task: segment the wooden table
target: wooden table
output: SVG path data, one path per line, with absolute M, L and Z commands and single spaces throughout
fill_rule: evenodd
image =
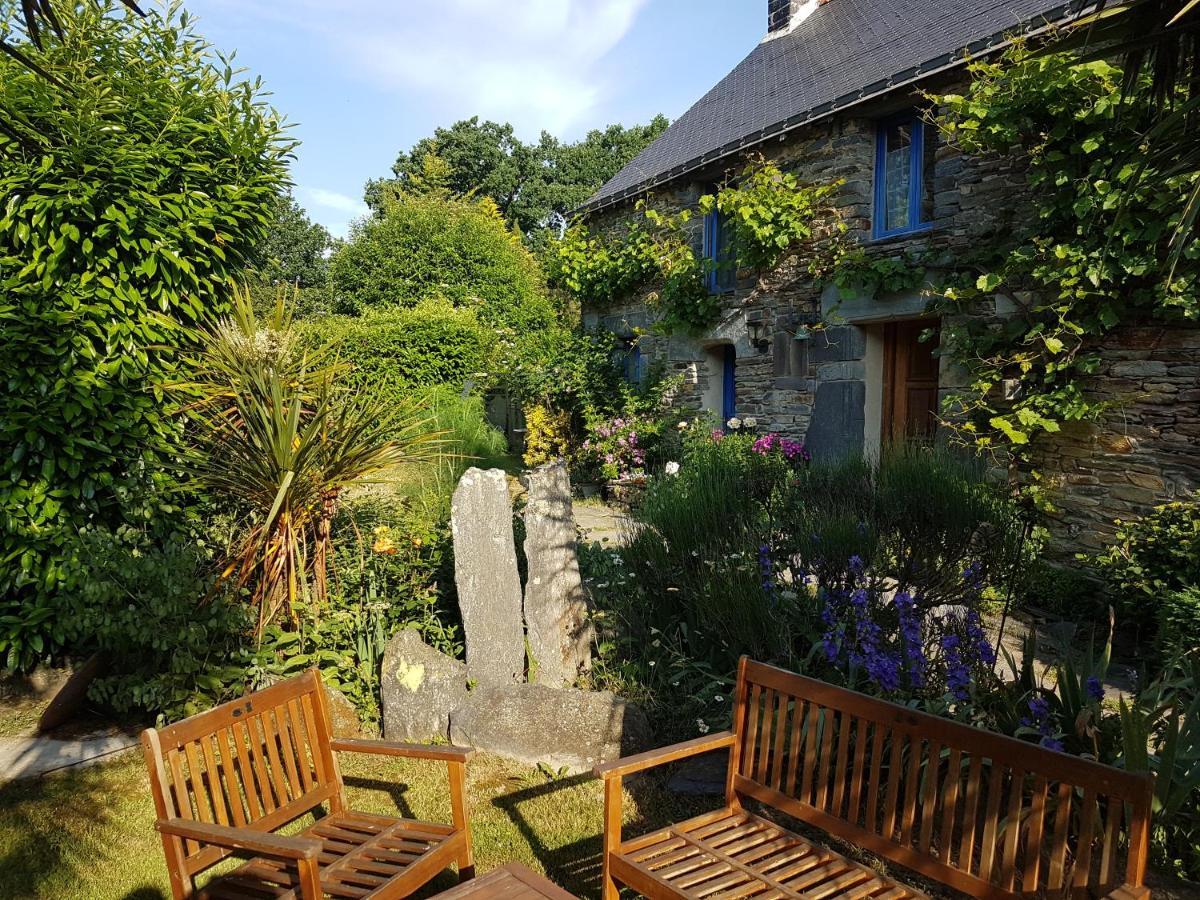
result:
M 432 900 L 521 900 L 578 900 L 573 895 L 522 865 L 516 862 L 507 864 L 437 895 Z

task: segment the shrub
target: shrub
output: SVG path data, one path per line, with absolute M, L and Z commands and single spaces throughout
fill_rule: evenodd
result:
M 127 502 L 141 524 L 124 524 L 115 529 L 87 525 L 68 546 L 68 576 L 54 597 L 55 620 L 64 631 L 63 640 L 79 652 L 102 651 L 107 661 L 105 673 L 89 688 L 91 698 L 120 714 L 152 713 L 173 721 L 238 695 L 256 683 L 251 672 L 266 664 L 266 657 L 258 657 L 248 637 L 251 623 L 245 607 L 235 593 L 214 591 L 213 546 L 205 539 L 195 516 L 182 524 L 171 498 L 147 483 Z
M 487 200 L 459 199 L 436 193 L 424 195 L 402 194 L 385 204 L 380 215 L 355 225 L 349 241 L 336 252 L 329 263 L 336 312 L 358 316 L 370 310 L 400 307 L 411 308 L 423 300 L 443 297 L 455 306 L 475 309 L 484 324 L 518 333 L 549 327 L 553 320 L 553 308 L 546 297 L 540 267 L 515 234 L 508 230 L 494 203 Z
M 534 467 L 562 458 L 570 457 L 572 444 L 569 412 L 553 410 L 540 404 L 525 408 L 524 412 L 526 427 L 524 461 L 527 466 Z
M 412 387 L 445 384 L 460 388 L 469 380 L 482 378 L 488 371 L 495 342 L 494 331 L 482 325 L 473 310 L 454 308 L 444 301 L 428 300 L 408 309 L 394 309 L 370 313 L 360 318 L 342 316 L 314 318 L 298 323 L 298 331 L 306 344 L 313 347 L 333 343 L 339 357 L 353 367 L 344 378 L 348 386 L 386 397 L 394 402 L 401 402 L 412 396 Z
M 1156 648 L 1161 659 L 1165 661 L 1177 656 L 1195 652 L 1200 646 L 1200 585 L 1165 593 L 1161 599 L 1161 605 L 1158 611 Z
M 1173 502 L 1159 507 L 1138 521 L 1119 521 L 1114 544 L 1093 561 L 1110 586 L 1119 616 L 1147 636 L 1152 635 L 1164 598 L 1190 587 L 1200 586 L 1200 502 Z
M 46 36 L 45 50 L 20 45 L 54 82 L 0 54 L 0 271 L 0 330 L 5 335 L 0 377 L 0 598 L 0 618 L 14 617 L 27 624 L 0 636 L 4 665 L 25 666 L 61 647 L 61 630 L 49 618 L 50 598 L 69 575 L 65 553 L 72 537 L 85 523 L 116 532 L 131 519 L 124 500 L 139 468 L 158 469 L 172 453 L 175 430 L 157 389 L 170 372 L 185 331 L 226 307 L 230 277 L 245 267 L 264 234 L 267 210 L 284 181 L 287 151 L 280 121 L 267 105 L 258 82 L 244 81 L 193 30 L 186 14 L 151 10 L 145 18 L 117 12 L 112 2 L 58 5 L 65 37 Z M 6 3 L 3 29 L 11 28 L 15 5 Z

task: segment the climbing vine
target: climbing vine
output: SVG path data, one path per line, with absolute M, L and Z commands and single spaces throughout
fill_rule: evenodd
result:
M 1104 60 L 1084 62 L 1066 53 L 1038 54 L 1019 46 L 1001 60 L 973 64 L 971 85 L 964 94 L 935 97 L 942 110 L 938 121 L 947 139 L 969 155 L 1009 155 L 1016 146 L 1026 154 L 1032 211 L 1024 226 L 1005 243 L 977 250 L 958 262 L 935 306 L 948 317 L 941 348 L 970 373 L 969 385 L 949 400 L 946 417 L 962 438 L 979 448 L 1022 456 L 1038 434 L 1057 432 L 1063 423 L 1096 418 L 1104 407 L 1084 391 L 1080 380 L 1098 370 L 1096 342 L 1122 324 L 1140 318 L 1200 318 L 1200 250 L 1193 244 L 1173 273 L 1168 264 L 1170 240 L 1197 174 L 1138 171 L 1146 120 L 1147 91 L 1139 86 L 1123 94 L 1123 71 Z M 1004 318 L 986 314 L 991 298 L 1007 308 Z
M 696 245 L 694 217 L 719 211 L 732 232 L 733 264 L 740 269 L 770 270 L 805 242 L 824 243 L 801 255 L 811 275 L 827 272 L 840 249 L 845 227 L 829 206 L 841 183 L 807 186 L 772 163 L 758 157 L 717 192 L 700 197 L 696 209 L 668 213 L 643 200 L 637 204 L 637 215 L 619 232 L 594 233 L 582 224 L 569 229 L 551 256 L 551 279 L 587 306 L 603 308 L 647 289 L 647 301 L 659 311 L 658 328 L 665 332 L 705 330 L 720 313 L 721 297 L 709 292 L 707 277 L 716 263 L 704 257 Z

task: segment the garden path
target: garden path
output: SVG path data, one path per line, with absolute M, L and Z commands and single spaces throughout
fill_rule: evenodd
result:
M 90 765 L 106 761 L 113 755 L 137 746 L 137 737 L 125 734 L 104 734 L 67 740 L 41 736 L 0 738 L 0 782 L 21 778 L 33 778 L 62 769 Z
M 575 503 L 573 510 L 577 527 L 586 541 L 600 543 L 611 547 L 622 546 L 625 542 L 630 518 L 624 511 L 616 507 L 607 505 L 598 500 L 590 500 Z

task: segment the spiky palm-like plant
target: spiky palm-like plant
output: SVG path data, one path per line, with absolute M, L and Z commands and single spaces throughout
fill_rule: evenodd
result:
M 202 334 L 199 350 L 189 358 L 190 379 L 176 388 L 186 399 L 184 409 L 192 438 L 190 459 L 199 483 L 238 513 L 238 534 L 228 552 L 222 576 L 248 591 L 257 611 L 257 632 L 282 615 L 291 615 L 295 601 L 309 590 L 315 603 L 326 600 L 332 524 L 342 492 L 354 484 L 392 480 L 407 465 L 426 461 L 437 453 L 438 439 L 415 410 L 392 408 L 367 393 L 352 394 L 339 384 L 347 367 L 337 359 L 335 346 L 306 350 L 298 343 L 282 299 L 264 321 L 256 317 L 246 292 L 237 291 L 232 315 Z

